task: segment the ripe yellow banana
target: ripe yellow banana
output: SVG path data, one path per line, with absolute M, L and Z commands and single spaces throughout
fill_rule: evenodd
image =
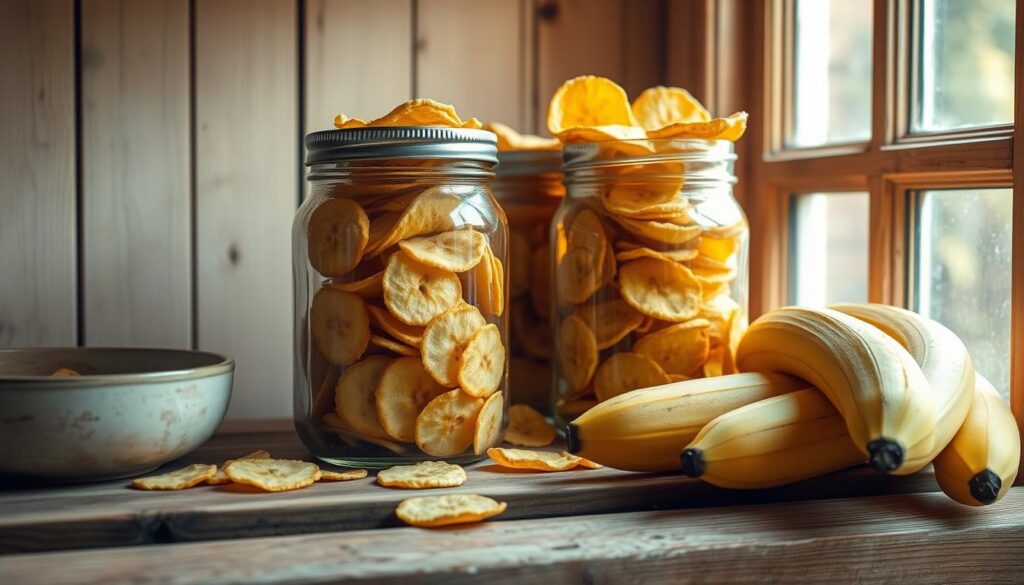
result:
M 936 421 L 933 431 L 933 448 L 916 459 L 908 459 L 896 474 L 908 473 L 926 466 L 950 443 L 965 419 L 974 394 L 975 372 L 968 350 L 958 336 L 940 323 L 905 309 L 879 304 L 841 304 L 828 307 L 872 324 L 894 339 L 907 350 L 920 366 L 933 392 L 936 410 Z
M 634 471 L 678 471 L 680 462 L 679 453 L 708 422 L 722 414 L 751 403 L 809 386 L 806 382 L 781 374 L 746 373 L 683 381 L 625 393 L 595 406 L 568 425 L 566 434 L 570 451 L 609 467 Z
M 908 462 L 918 462 L 928 456 L 934 446 L 935 408 L 932 392 L 921 368 L 902 346 L 874 326 L 834 310 L 787 307 L 767 313 L 753 323 L 740 341 L 737 351 L 737 366 L 742 371 L 778 371 L 798 376 L 821 390 L 841 414 L 851 437 L 875 469 L 886 473 L 906 472 L 912 469 Z
M 762 400 L 724 414 L 707 424 L 680 455 L 683 473 L 721 487 L 745 489 L 767 488 L 794 482 L 843 469 L 864 462 L 865 456 L 850 438 L 844 421 L 830 401 L 818 390 L 812 388 Z
M 986 379 L 979 374 L 976 378 L 974 391 L 968 414 L 962 425 L 949 444 L 934 461 L 935 476 L 942 490 L 955 501 L 966 505 L 979 506 L 991 504 L 999 500 L 1013 484 L 1018 472 L 1021 450 L 1020 436 L 1017 424 L 1006 402 Z

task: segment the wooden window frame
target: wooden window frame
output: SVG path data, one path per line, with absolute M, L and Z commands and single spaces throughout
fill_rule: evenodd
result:
M 744 15 L 750 22 L 717 22 L 716 34 L 735 38 L 743 35 L 749 70 L 740 85 L 729 89 L 745 100 L 752 119 L 746 138 L 739 144 L 741 184 L 745 183 L 743 202 L 751 223 L 751 317 L 785 304 L 787 298 L 790 206 L 793 193 L 865 190 L 869 195 L 869 301 L 910 307 L 913 272 L 911 206 L 918 191 L 941 188 L 1013 188 L 1012 212 L 1010 404 L 1024 435 L 1024 174 L 1012 172 L 1024 166 L 1024 148 L 1014 150 L 1013 143 L 1024 144 L 1024 25 L 1024 0 L 1016 0 L 1014 124 L 935 132 L 910 132 L 912 74 L 918 65 L 913 46 L 913 17 L 921 0 L 873 0 L 871 138 L 865 143 L 829 145 L 811 148 L 784 148 L 785 112 L 792 99 L 784 85 L 793 44 L 782 24 L 793 12 L 794 0 L 753 0 Z

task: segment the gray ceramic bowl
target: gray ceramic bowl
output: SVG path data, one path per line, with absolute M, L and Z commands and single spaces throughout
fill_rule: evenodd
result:
M 229 403 L 234 366 L 233 360 L 217 354 L 182 350 L 93 348 L 0 349 L 0 474 L 56 480 L 95 481 L 142 474 L 189 452 L 208 440 L 221 421 Z M 50 377 L 60 367 L 76 370 L 81 376 Z

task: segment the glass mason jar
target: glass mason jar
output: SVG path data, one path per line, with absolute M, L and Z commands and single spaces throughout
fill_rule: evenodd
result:
M 550 326 L 551 303 L 550 252 L 549 240 L 551 220 L 564 195 L 561 149 L 500 152 L 494 187 L 495 195 L 507 215 L 509 224 L 510 310 L 511 343 L 510 348 L 511 402 L 529 405 L 543 413 L 550 413 L 551 375 L 549 362 L 551 345 Z
M 298 210 L 293 225 L 293 255 L 295 318 L 294 418 L 299 435 L 314 455 L 332 464 L 373 468 L 428 459 L 468 462 L 482 458 L 487 448 L 500 443 L 507 419 L 507 223 L 490 190 L 497 154 L 494 134 L 480 130 L 416 127 L 331 130 L 306 136 L 309 196 Z
M 567 196 L 554 218 L 552 229 L 555 294 L 552 331 L 555 342 L 554 397 L 557 422 L 564 424 L 599 402 L 631 390 L 689 379 L 735 372 L 734 349 L 747 324 L 748 254 L 748 224 L 732 192 L 734 155 L 731 141 L 659 139 L 566 145 L 564 155 Z

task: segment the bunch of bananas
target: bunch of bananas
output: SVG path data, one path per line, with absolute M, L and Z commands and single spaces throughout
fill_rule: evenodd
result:
M 954 332 L 935 321 L 903 309 L 876 304 L 843 304 L 824 309 L 787 307 L 766 314 L 753 323 L 739 343 L 736 358 L 740 374 L 680 382 L 626 393 L 599 404 L 569 424 L 566 433 L 571 451 L 613 468 L 640 471 L 679 471 L 719 486 L 733 488 L 764 488 L 794 482 L 867 462 L 882 473 L 910 474 L 932 463 L 939 486 L 955 501 L 976 507 L 1000 500 L 1016 479 L 1021 449 L 1018 426 L 1008 406 L 987 380 L 975 372 L 968 350 Z

